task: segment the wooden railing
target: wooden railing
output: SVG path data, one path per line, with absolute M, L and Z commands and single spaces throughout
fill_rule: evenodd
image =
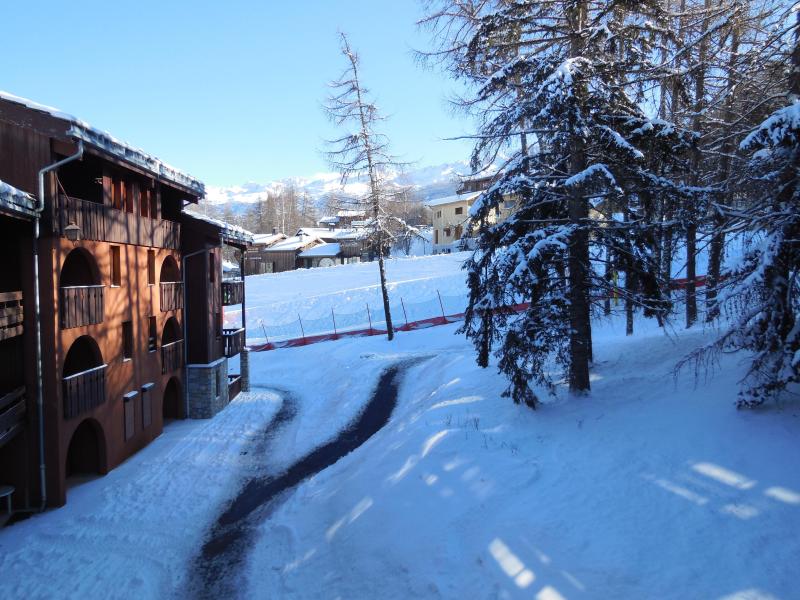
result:
M 23 295 L 21 291 L 0 293 L 0 341 L 23 334 Z
M 162 363 L 162 374 L 170 373 L 182 367 L 184 363 L 184 340 L 178 340 L 161 346 Z
M 106 365 L 101 365 L 63 378 L 63 386 L 64 419 L 69 419 L 89 411 L 105 402 L 105 379 Z
M 179 281 L 177 282 L 160 282 L 160 307 L 162 312 L 180 309 L 183 309 L 183 283 Z
M 104 286 L 100 285 L 90 286 L 72 286 L 60 288 L 60 304 L 59 311 L 61 315 L 61 329 L 68 329 L 81 326 L 101 323 L 104 319 Z
M 140 216 L 136 211 L 130 213 L 105 205 L 66 196 L 62 194 L 57 197 L 53 222 L 55 233 L 64 237 L 66 228 L 72 222 L 80 228 L 80 238 L 91 240 L 175 249 L 180 249 L 180 224 L 172 221 L 152 219 Z
M 0 448 L 9 441 L 23 429 L 25 424 L 26 403 L 25 398 L 25 387 L 20 387 L 15 390 L 0 397 Z
M 223 329 L 223 335 L 224 355 L 229 358 L 239 354 L 245 346 L 245 331 L 244 327 L 239 329 Z
M 228 401 L 233 400 L 241 391 L 242 386 L 241 381 L 241 375 L 228 375 Z
M 221 281 L 222 304 L 225 306 L 242 304 L 244 297 L 244 282 L 239 280 L 234 280 L 230 281 Z

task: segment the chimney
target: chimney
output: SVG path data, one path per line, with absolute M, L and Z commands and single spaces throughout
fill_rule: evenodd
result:
M 272 234 L 275 235 L 278 233 L 277 227 L 274 226 L 272 229 Z

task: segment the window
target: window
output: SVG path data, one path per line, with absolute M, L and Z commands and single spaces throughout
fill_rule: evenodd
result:
M 451 228 L 446 228 L 443 230 L 444 236 L 445 237 L 450 237 L 451 234 L 450 229 Z
M 130 182 L 124 182 L 123 185 L 124 192 L 123 195 L 124 206 L 125 212 L 130 213 L 134 213 L 134 199 L 133 184 Z
M 148 318 L 148 352 L 155 352 L 157 349 L 157 324 L 155 315 Z
M 503 206 L 504 209 L 509 210 L 513 209 L 515 207 L 515 203 L 514 201 L 506 200 L 508 201 L 504 201 Z
M 217 372 L 215 377 L 214 378 L 214 394 L 215 398 L 220 396 L 221 388 L 220 381 L 219 372 Z
M 434 243 L 437 244 L 439 243 L 439 230 L 437 229 L 435 230 L 434 231 Z
M 459 239 L 462 237 L 463 233 L 463 228 L 460 224 L 455 227 L 455 238 Z
M 151 425 L 152 421 L 152 391 L 154 387 L 154 383 L 147 383 L 142 386 L 141 391 L 141 409 L 142 429 L 145 429 Z
M 133 437 L 135 430 L 135 404 L 134 400 L 138 396 L 138 392 L 134 391 L 123 396 L 124 414 L 124 432 L 126 441 Z
M 158 195 L 155 190 L 148 190 L 148 193 L 150 201 L 150 218 L 155 219 L 159 219 L 159 214 Z
M 436 212 L 436 218 L 441 218 L 442 216 L 442 211 L 440 210 Z
M 117 287 L 121 286 L 121 271 L 120 246 L 111 246 L 111 285 Z
M 133 356 L 133 335 L 132 322 L 128 321 L 122 323 L 123 351 L 123 360 L 130 360 Z
M 112 207 L 118 210 L 122 210 L 123 206 L 124 185 L 122 181 L 118 179 L 114 179 L 112 182 Z
M 147 267 L 148 285 L 155 285 L 156 281 L 155 280 L 156 277 L 155 272 L 155 250 L 147 250 Z
M 455 210 L 455 214 L 458 215 L 462 215 L 463 213 L 463 207 L 456 207 Z
M 223 327 L 223 323 L 222 312 L 216 312 L 215 318 L 216 336 L 217 338 L 221 337 Z
M 213 283 L 215 278 L 215 256 L 213 252 L 209 252 L 209 281 Z

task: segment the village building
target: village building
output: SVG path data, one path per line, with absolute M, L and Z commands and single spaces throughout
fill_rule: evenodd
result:
M 210 417 L 248 384 L 246 352 L 240 362 L 242 372 L 229 377 L 226 360 L 244 349 L 245 325 L 223 330 L 222 307 L 245 302 L 243 282 L 222 282 L 222 246 L 229 243 L 243 253 L 251 239 L 247 232 L 193 215 L 184 210 L 205 196 L 203 183 L 71 116 L 15 96 L 0 93 L 0 181 L 0 242 L 7 262 L 0 274 L 0 485 L 13 486 L 13 509 L 22 512 L 65 503 L 70 476 L 106 473 L 157 437 L 172 418 Z
M 263 265 L 259 267 L 261 273 L 277 273 L 304 267 L 304 260 L 299 257 L 301 253 L 314 247 L 325 243 L 322 239 L 314 235 L 310 235 L 300 231 L 297 235 L 285 238 L 259 250 L 259 257 Z M 245 271 L 247 275 L 255 273 Z
M 470 209 L 475 200 L 490 186 L 493 180 L 492 176 L 464 180 L 461 184 L 455 195 L 436 199 L 425 202 L 425 206 L 429 207 L 432 212 L 432 227 L 433 231 L 432 248 L 434 254 L 455 252 L 465 248 L 470 249 L 474 247 L 473 243 L 475 231 L 470 225 Z M 514 211 L 515 203 L 513 198 L 506 198 L 490 217 L 489 224 L 500 222 L 506 218 Z

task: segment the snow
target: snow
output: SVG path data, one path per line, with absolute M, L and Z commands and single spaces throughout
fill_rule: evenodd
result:
M 332 438 L 361 411 L 384 368 L 410 357 L 428 358 L 408 372 L 400 387 L 397 407 L 387 426 L 351 454 L 281 497 L 274 511 L 260 524 L 243 573 L 236 573 L 241 597 L 325 598 L 658 598 L 796 598 L 796 567 L 800 554 L 800 473 L 793 458 L 800 455 L 800 404 L 793 397 L 759 411 L 736 411 L 734 405 L 744 357 L 725 354 L 713 373 L 672 373 L 677 360 L 714 336 L 700 328 L 662 331 L 652 321 L 636 321 L 636 337 L 624 336 L 624 319 L 597 322 L 591 396 L 571 397 L 562 387 L 535 412 L 499 397 L 506 384 L 494 367 L 478 369 L 471 344 L 451 325 L 398 334 L 392 343 L 382 337 L 354 338 L 251 355 L 252 384 L 273 387 L 297 402 L 298 414 L 277 436 L 264 459 L 270 470 L 280 470 Z M 70 490 L 69 505 L 0 531 L 0 597 L 163 597 L 177 594 L 201 546 L 203 533 L 254 465 L 244 453 L 277 409 L 277 395 L 266 391 L 239 397 L 213 420 L 171 424 L 162 436 L 108 475 Z M 248 299 L 320 308 L 333 298 L 361 302 L 378 282 L 375 264 L 246 277 Z M 408 297 L 424 297 L 433 287 L 456 291 L 465 254 L 388 261 L 390 278 Z
M 33 216 L 35 210 L 36 202 L 35 198 L 29 194 L 14 187 L 0 180 L 0 205 L 4 206 L 18 213 Z
M 274 234 L 253 234 L 253 244 L 262 245 L 268 245 L 272 244 L 277 241 L 281 240 L 286 239 L 287 235 L 280 233 Z
M 337 257 L 341 250 L 340 244 L 336 243 L 325 243 L 301 252 L 298 256 L 302 258 L 325 257 Z
M 466 202 L 472 202 L 483 192 L 475 192 L 477 193 L 465 194 L 458 194 L 427 201 L 424 204 L 429 207 L 436 207 L 455 203 Z
M 273 252 L 297 250 L 315 242 L 323 242 L 319 237 L 303 234 L 287 238 L 264 249 L 265 252 Z
M 66 134 L 76 139 L 84 141 L 126 161 L 141 167 L 167 180 L 191 189 L 201 197 L 205 196 L 205 188 L 202 182 L 151 155 L 116 138 L 107 132 L 102 131 L 75 117 L 58 109 L 23 98 L 0 90 L 0 99 L 23 105 L 31 109 L 47 113 L 54 117 L 68 122 L 70 127 Z

